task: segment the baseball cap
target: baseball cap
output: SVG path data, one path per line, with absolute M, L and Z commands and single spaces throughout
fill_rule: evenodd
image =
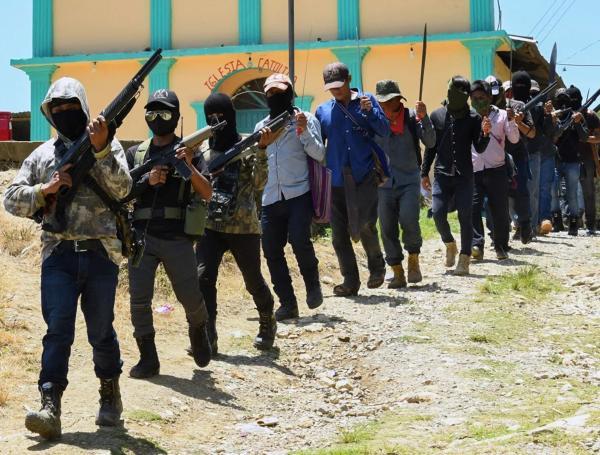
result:
M 269 90 L 274 87 L 278 88 L 282 90 L 287 90 L 288 87 L 294 87 L 290 79 L 286 74 L 276 73 L 269 76 L 264 83 L 263 87 L 265 94 Z
M 147 103 L 143 108 L 147 109 L 154 104 L 160 104 L 165 106 L 169 108 L 179 110 L 179 100 L 177 96 L 173 91 L 165 89 L 159 89 L 152 93 L 149 98 Z
M 531 91 L 535 91 L 540 92 L 541 90 L 538 82 L 532 79 L 531 82 Z
M 491 88 L 490 84 L 488 82 L 481 80 L 476 80 L 478 81 L 474 81 L 471 85 L 471 93 L 472 93 L 479 90 L 482 91 L 488 95 L 488 96 L 493 94 Z
M 491 94 L 495 96 L 499 94 L 500 92 L 501 84 L 499 80 L 494 76 L 489 76 L 484 80 L 490 85 L 491 89 Z
M 335 62 L 327 65 L 324 69 L 323 73 L 324 85 L 325 83 L 324 89 L 329 90 L 333 88 L 338 88 L 342 87 L 349 78 L 350 73 L 348 67 L 344 64 L 340 62 Z
M 377 82 L 376 87 L 376 98 L 378 102 L 385 102 L 390 100 L 396 97 L 399 97 L 405 100 L 406 99 L 401 93 L 398 83 L 392 80 L 382 80 Z
M 503 89 L 506 91 L 512 88 L 512 84 L 511 81 L 505 81 L 502 85 Z

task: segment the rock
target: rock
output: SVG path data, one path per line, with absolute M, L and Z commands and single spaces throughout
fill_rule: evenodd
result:
M 351 383 L 347 380 L 343 379 L 336 382 L 335 385 L 336 390 L 343 391 L 349 391 L 353 389 L 353 387 Z
M 547 379 L 549 378 L 549 374 L 547 373 L 539 373 L 534 376 L 534 379 L 538 380 Z
M 305 428 L 303 429 L 311 428 L 314 424 L 314 423 L 311 419 L 307 418 L 302 418 L 297 422 L 297 426 L 300 428 Z
M 334 281 L 332 277 L 328 276 L 322 276 L 321 278 L 321 282 L 329 285 L 334 284 Z
M 442 425 L 447 426 L 454 426 L 459 425 L 465 422 L 467 418 L 455 417 L 448 417 L 450 418 L 443 419 L 441 422 Z
M 437 401 L 440 398 L 440 396 L 432 392 L 423 391 L 425 392 L 418 392 L 405 394 L 400 397 L 400 401 L 404 401 L 410 403 L 420 403 Z
M 244 436 L 250 434 L 262 434 L 269 435 L 273 432 L 269 429 L 261 426 L 255 423 L 251 423 L 247 424 L 239 424 L 235 426 L 240 432 Z
M 299 355 L 298 359 L 303 362 L 307 363 L 311 361 L 312 360 L 312 356 L 308 354 L 304 353 L 306 354 L 303 354 Z
M 275 417 L 264 417 L 256 421 L 259 426 L 264 427 L 274 427 L 278 425 L 279 423 L 278 419 Z
M 342 334 L 338 335 L 338 340 L 342 342 L 349 342 L 350 340 L 350 336 L 346 334 Z

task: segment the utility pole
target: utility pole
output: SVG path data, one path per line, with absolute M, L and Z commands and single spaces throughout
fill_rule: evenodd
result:
M 288 0 L 288 36 L 289 58 L 289 76 L 293 84 L 294 83 L 295 73 L 295 36 L 294 5 L 294 0 Z

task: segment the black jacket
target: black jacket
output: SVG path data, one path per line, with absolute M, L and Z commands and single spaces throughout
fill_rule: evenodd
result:
M 489 138 L 482 135 L 481 126 L 482 118 L 472 109 L 463 119 L 455 119 L 444 106 L 433 112 L 430 117 L 436 131 L 436 145 L 425 151 L 421 173 L 423 177 L 428 176 L 434 160 L 435 164 L 434 173 L 452 176 L 456 175 L 467 176 L 472 176 L 473 172 L 471 146 L 474 146 L 477 153 L 483 153 L 489 144 Z

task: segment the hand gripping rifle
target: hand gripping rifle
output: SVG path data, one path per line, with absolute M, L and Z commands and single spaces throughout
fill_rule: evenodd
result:
M 192 173 L 186 162 L 176 157 L 176 152 L 179 148 L 184 147 L 192 148 L 197 146 L 209 138 L 217 131 L 225 127 L 228 122 L 222 121 L 214 125 L 207 126 L 183 138 L 167 150 L 163 152 L 158 156 L 132 169 L 130 173 L 133 181 L 136 182 L 145 174 L 149 172 L 154 167 L 160 165 L 166 165 L 175 168 L 179 175 L 186 180 L 190 178 Z
M 77 190 L 96 161 L 89 135 L 87 131 L 70 146 L 56 165 L 54 171 L 58 171 L 68 164 L 73 166 L 67 171 L 70 175 L 72 180 L 72 187 L 62 187 L 56 194 L 56 205 L 53 213 L 38 212 L 33 218 L 42 223 L 42 229 L 51 232 L 63 232 L 66 227 L 66 209 L 73 200 Z M 117 128 L 121 126 L 122 122 L 132 109 L 143 87 L 143 82 L 148 75 L 156 66 L 162 58 L 162 50 L 158 49 L 139 70 L 123 89 L 101 113 L 109 126 L 109 147 Z
M 208 169 L 211 174 L 221 169 L 231 163 L 240 160 L 254 152 L 250 147 L 256 144 L 260 138 L 260 131 L 257 131 L 239 142 L 209 163 Z M 291 114 L 288 111 L 285 111 L 264 125 L 264 128 L 269 128 L 274 134 L 290 123 Z
M 519 112 L 525 113 L 529 111 L 539 103 L 544 101 L 549 93 L 558 85 L 558 81 L 554 81 L 538 94 L 529 101 L 521 108 Z
M 581 106 L 581 108 L 576 111 L 585 115 L 588 111 L 591 106 L 596 100 L 600 95 L 600 88 Z M 573 114 L 568 119 L 561 123 L 559 127 L 560 131 L 565 131 L 572 125 L 573 121 Z

